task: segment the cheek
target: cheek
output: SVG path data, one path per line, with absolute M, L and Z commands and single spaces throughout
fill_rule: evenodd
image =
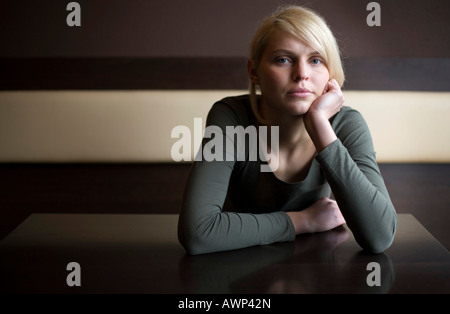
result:
M 262 71 L 261 71 L 259 76 L 261 89 L 265 89 L 268 90 L 272 89 L 276 89 L 277 86 L 283 84 L 284 79 L 283 78 L 283 74 L 278 71 L 269 68 Z
M 327 69 L 323 70 L 325 71 L 319 71 L 321 72 L 317 73 L 316 79 L 316 83 L 318 87 L 322 90 L 324 90 L 327 84 L 331 78 Z
M 264 84 L 269 88 L 275 88 L 278 86 L 282 86 L 286 84 L 286 81 L 289 81 L 289 74 L 284 71 L 277 69 L 272 68 L 268 67 L 262 74 L 261 79 L 261 81 L 266 83 Z

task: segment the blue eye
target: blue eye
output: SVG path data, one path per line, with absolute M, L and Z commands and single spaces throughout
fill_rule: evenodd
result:
M 279 57 L 281 58 L 277 58 L 277 63 L 284 64 L 289 62 L 289 59 L 284 57 Z
M 317 58 L 313 58 L 315 59 L 312 59 L 312 63 L 315 64 L 321 64 L 322 62 L 323 61 Z

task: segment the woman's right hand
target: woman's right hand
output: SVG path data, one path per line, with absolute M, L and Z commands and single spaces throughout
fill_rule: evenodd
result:
M 292 221 L 295 229 L 296 234 L 321 232 L 333 229 L 341 225 L 345 224 L 345 220 L 338 206 L 336 201 L 326 197 L 323 197 L 307 208 L 298 212 L 286 212 Z

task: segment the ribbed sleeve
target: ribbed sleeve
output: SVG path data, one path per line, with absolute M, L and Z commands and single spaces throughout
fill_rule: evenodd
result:
M 295 229 L 290 219 L 285 212 L 259 213 L 248 213 L 224 212 L 223 207 L 227 194 L 230 178 L 235 165 L 235 161 L 226 161 L 224 152 L 224 161 L 198 161 L 194 162 L 187 184 L 184 196 L 179 222 L 178 234 L 180 242 L 190 254 L 198 254 L 237 249 L 251 246 L 267 244 L 276 242 L 291 241 L 295 238 Z M 242 123 L 234 112 L 222 106 L 214 106 L 208 115 L 207 125 L 217 126 L 222 130 L 225 137 L 226 126 L 241 125 Z M 204 140 L 203 148 L 208 141 Z
M 393 240 L 397 224 L 397 216 L 377 164 L 371 136 L 368 127 L 361 115 L 356 111 L 347 107 L 337 121 L 333 121 L 338 138 L 315 157 L 319 162 L 327 180 L 330 185 L 339 207 L 348 225 L 361 247 L 373 253 L 379 253 L 389 247 Z

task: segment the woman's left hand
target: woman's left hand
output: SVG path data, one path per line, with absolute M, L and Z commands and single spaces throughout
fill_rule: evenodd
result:
M 340 110 L 344 104 L 344 97 L 339 85 L 336 80 L 333 79 L 328 82 L 322 95 L 317 98 L 311 105 L 304 117 L 305 126 L 316 148 L 317 152 L 320 152 L 335 140 L 338 139 L 329 121 L 330 118 L 340 111 Z
M 312 104 L 307 114 L 318 114 L 322 115 L 328 119 L 335 115 L 341 109 L 344 104 L 344 96 L 340 87 L 338 83 L 335 79 L 331 79 L 327 84 L 322 95 L 317 98 Z

